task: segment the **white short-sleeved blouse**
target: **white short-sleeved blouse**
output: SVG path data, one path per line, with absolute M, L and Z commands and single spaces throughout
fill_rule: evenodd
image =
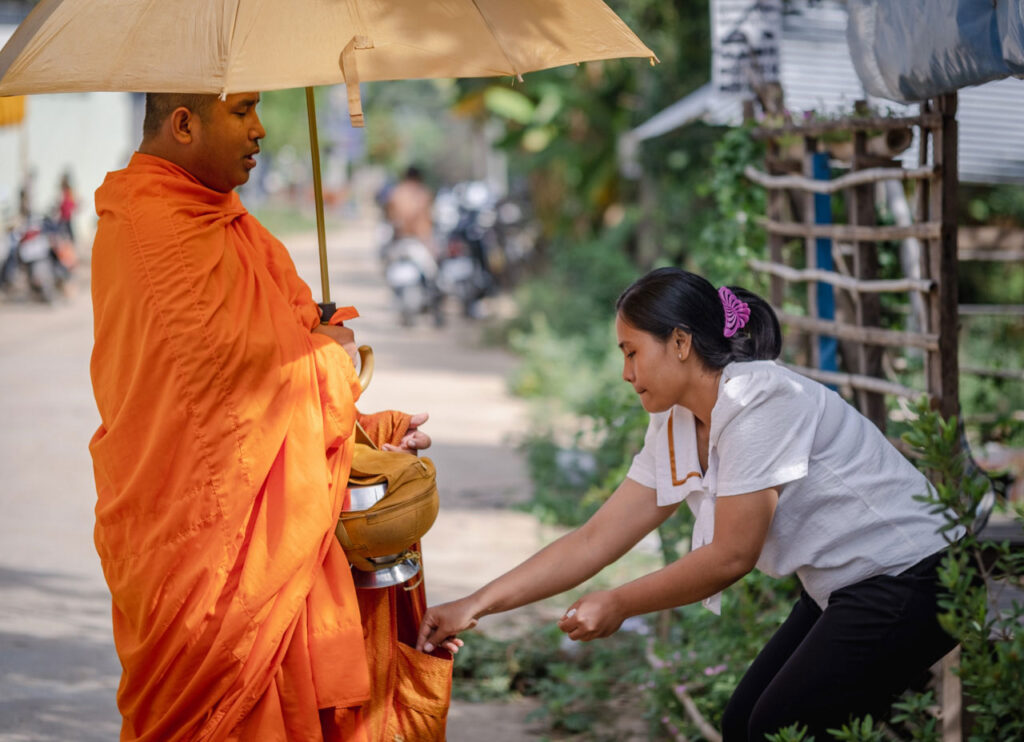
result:
M 627 476 L 641 485 L 655 489 L 659 506 L 686 501 L 696 517 L 692 547 L 697 548 L 713 540 L 715 498 L 776 488 L 780 498 L 757 567 L 773 577 L 796 574 L 811 597 L 824 608 L 832 591 L 878 574 L 896 574 L 946 546 L 946 538 L 937 531 L 946 522 L 913 496 L 926 494 L 930 486 L 925 477 L 889 443 L 881 432 L 833 390 L 770 361 L 731 363 L 722 370 L 717 401 L 711 413 L 707 472 L 700 473 L 693 415 L 683 406 L 652 414 L 643 449 L 635 457 Z M 704 602 L 717 613 L 716 598 Z

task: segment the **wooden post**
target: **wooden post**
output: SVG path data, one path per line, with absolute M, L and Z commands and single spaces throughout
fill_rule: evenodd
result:
M 858 226 L 874 226 L 877 221 L 875 212 L 873 186 L 865 184 L 850 188 L 850 222 Z M 878 277 L 878 246 L 876 242 L 854 241 L 854 274 L 858 280 L 872 280 Z M 855 293 L 854 298 L 857 324 L 862 327 L 878 327 L 881 323 L 881 304 L 879 295 L 872 293 Z M 858 389 L 857 396 L 859 410 L 884 432 L 886 427 L 886 410 L 884 395 Z M 882 347 L 862 343 L 858 349 L 857 374 L 882 378 Z M 866 156 L 866 132 L 859 128 L 854 133 L 854 151 L 851 168 L 855 171 L 861 168 Z
M 931 188 L 929 208 L 933 219 L 940 222 L 940 237 L 936 240 L 930 240 L 929 259 L 930 276 L 938 285 L 932 296 L 932 313 L 935 324 L 930 330 L 939 334 L 939 349 L 928 356 L 928 386 L 939 411 L 945 418 L 959 414 L 958 374 L 958 278 L 957 263 L 958 175 L 957 94 L 952 93 L 943 95 L 936 100 L 941 123 L 933 133 L 933 158 L 938 170 L 939 181 Z
M 927 223 L 930 218 L 929 206 L 932 183 L 940 176 L 936 174 L 929 179 L 917 181 L 914 190 L 913 221 L 917 224 Z M 935 277 L 931 274 L 929 256 L 934 247 L 932 240 L 919 238 L 919 244 L 917 272 L 921 277 L 935 281 Z M 918 170 L 929 165 L 929 150 L 932 141 L 931 129 L 923 123 L 919 126 L 918 157 Z M 936 324 L 933 309 L 932 295 L 925 298 L 919 331 L 924 332 L 931 332 L 935 330 Z M 931 101 L 925 101 L 920 106 L 921 117 L 924 121 L 931 112 Z M 926 354 L 925 359 L 926 374 L 931 359 Z

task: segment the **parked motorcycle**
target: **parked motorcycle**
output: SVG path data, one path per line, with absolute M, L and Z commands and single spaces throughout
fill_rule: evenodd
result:
M 46 303 L 52 302 L 60 291 L 64 290 L 71 278 L 71 271 L 75 264 L 74 249 L 56 221 L 48 216 L 38 220 L 32 219 L 8 232 L 8 252 L 0 271 L 0 285 L 6 290 L 13 289 L 18 282 L 19 276 L 23 275 L 33 297 Z
M 441 262 L 441 271 L 451 273 L 451 280 L 442 280 L 443 290 L 458 297 L 467 316 L 478 316 L 481 299 L 496 293 L 502 287 L 508 288 L 516 283 L 532 254 L 537 239 L 536 226 L 524 205 L 517 199 L 506 197 L 499 198 L 496 192 L 483 181 L 467 181 L 437 194 L 434 206 L 434 220 L 445 247 Z
M 495 269 L 504 263 L 494 227 L 495 222 L 494 201 L 490 190 L 483 182 L 473 181 L 458 184 L 449 191 L 439 193 L 435 201 L 435 222 L 445 245 L 441 263 L 442 282 L 445 292 L 457 298 L 466 317 L 480 316 L 480 301 L 496 292 Z
M 396 238 L 392 238 L 382 246 L 381 255 L 384 265 L 385 280 L 394 297 L 402 326 L 408 327 L 413 325 L 417 316 L 430 313 L 436 327 L 444 324 L 443 297 L 438 285 L 439 271 L 437 262 L 426 245 L 421 240 L 410 237 Z

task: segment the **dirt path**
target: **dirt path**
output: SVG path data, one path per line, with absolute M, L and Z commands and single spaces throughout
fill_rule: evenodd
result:
M 17 300 L 0 303 L 0 601 L 0 741 L 75 740 L 85 742 L 115 739 L 120 723 L 114 701 L 120 668 L 110 638 L 109 598 L 92 542 L 94 491 L 87 443 L 98 422 L 88 378 L 92 320 L 86 284 L 70 299 L 52 308 Z M 505 352 L 478 347 L 475 326 L 464 324 L 453 310 L 450 325 L 438 330 L 426 323 L 411 329 L 398 328 L 376 261 L 371 223 L 362 221 L 330 235 L 333 298 L 340 304 L 356 304 L 363 316 L 352 324 L 360 341 L 375 347 L 377 373 L 360 406 L 366 410 L 389 408 L 431 412 L 432 457 L 438 468 L 443 509 L 424 543 L 429 601 L 438 602 L 461 596 L 524 558 L 550 537 L 533 518 L 506 508 L 527 496 L 526 474 L 512 444 L 525 425 L 524 408 L 505 392 L 505 378 L 513 362 Z M 537 738 L 523 719 L 533 706 L 526 702 L 506 704 L 454 704 L 450 716 L 449 741 L 513 742 Z M 305 236 L 287 240 L 302 275 L 319 287 L 314 239 Z M 535 608 L 485 621 L 480 629 L 493 632 L 512 623 L 536 620 Z

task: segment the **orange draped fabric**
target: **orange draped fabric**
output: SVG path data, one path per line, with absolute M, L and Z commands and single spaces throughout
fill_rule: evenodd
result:
M 182 169 L 160 158 L 136 153 L 126 169 L 110 174 L 95 195 L 99 222 L 92 257 L 95 340 L 91 369 L 101 424 L 90 444 L 97 487 L 95 541 L 112 596 L 114 637 L 123 668 L 117 703 L 123 715 L 121 740 L 373 740 L 367 721 L 371 681 L 366 646 L 374 653 L 394 644 L 396 633 L 371 639 L 377 627 L 398 621 L 394 613 L 368 618 L 364 629 L 348 562 L 334 535 L 351 460 L 359 383 L 348 355 L 332 339 L 310 332 L 319 323 L 319 309 L 283 246 L 246 212 L 236 194 L 211 191 Z M 386 418 L 375 423 L 378 434 L 388 438 L 409 423 Z M 451 665 L 426 655 L 412 660 L 430 675 Z M 446 696 L 450 677 L 433 680 L 434 696 Z M 365 599 L 375 611 L 395 589 Z

